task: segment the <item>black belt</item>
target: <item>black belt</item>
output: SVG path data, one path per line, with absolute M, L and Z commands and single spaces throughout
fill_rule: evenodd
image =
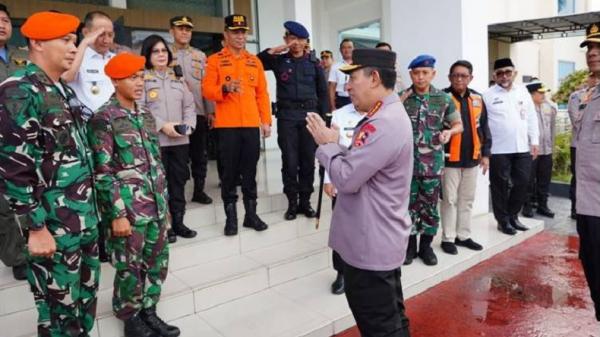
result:
M 308 100 L 310 101 L 298 102 L 278 101 L 277 103 L 277 107 L 279 110 L 288 109 L 315 109 L 317 106 L 317 102 L 313 100 Z

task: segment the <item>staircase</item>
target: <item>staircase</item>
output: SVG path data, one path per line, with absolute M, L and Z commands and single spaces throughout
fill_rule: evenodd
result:
M 267 151 L 260 159 L 258 174 L 259 197 L 258 213 L 269 226 L 268 231 L 258 232 L 240 227 L 240 234 L 231 238 L 223 236 L 224 215 L 214 163 L 210 163 L 207 191 L 216 201 L 211 205 L 189 204 L 184 223 L 198 231 L 198 237 L 191 239 L 180 239 L 171 247 L 169 272 L 158 308 L 160 316 L 181 328 L 182 336 L 223 337 L 285 337 L 316 336 L 328 337 L 355 325 L 344 296 L 331 295 L 328 289 L 336 274 L 331 267 L 331 252 L 327 246 L 328 232 L 331 215 L 331 202 L 325 197 L 320 229 L 316 229 L 314 220 L 299 216 L 295 221 L 283 221 L 283 215 L 288 202 L 282 193 L 279 151 Z M 459 255 L 453 256 L 442 253 L 438 242 L 434 244 L 439 261 L 438 266 L 428 267 L 417 261 L 403 269 L 402 281 L 406 298 L 413 296 L 530 237 L 543 229 L 542 221 L 524 219 L 524 223 L 532 228 L 515 236 L 507 236 L 497 232 L 492 216 L 484 215 L 473 219 L 473 237 L 486 247 L 481 253 L 459 249 Z M 0 266 L 0 335 L 7 337 L 35 336 L 37 314 L 27 282 L 14 282 L 10 268 Z M 122 323 L 112 316 L 111 303 L 114 268 L 103 263 L 98 301 L 97 323 L 92 333 L 93 337 L 122 337 Z M 243 207 L 239 201 L 239 216 L 243 218 Z M 188 187 L 188 201 L 191 197 L 191 182 Z M 313 205 L 316 209 L 316 192 L 313 196 Z

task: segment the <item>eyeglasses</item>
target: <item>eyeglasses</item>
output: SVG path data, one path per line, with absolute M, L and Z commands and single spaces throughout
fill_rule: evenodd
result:
M 470 78 L 471 75 L 464 74 L 460 74 L 454 73 L 456 74 L 452 74 L 449 76 L 453 79 L 466 79 Z
M 168 53 L 168 49 L 166 48 L 162 48 L 160 49 L 152 49 L 152 52 L 153 54 Z
M 506 70 L 502 71 L 497 71 L 494 73 L 496 77 L 502 77 L 506 76 L 507 77 L 512 76 L 513 72 L 513 70 Z

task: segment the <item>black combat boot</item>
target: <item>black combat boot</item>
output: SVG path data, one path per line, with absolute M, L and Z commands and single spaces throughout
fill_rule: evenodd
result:
M 316 215 L 316 211 L 312 208 L 309 197 L 307 198 L 301 198 L 298 210 L 298 213 L 304 214 L 307 218 L 314 218 Z
M 547 205 L 547 201 L 540 201 L 538 205 L 537 212 L 539 214 L 550 218 L 554 218 L 555 214 L 552 210 L 549 209 Z
M 12 269 L 13 276 L 15 280 L 20 280 L 18 281 L 26 280 L 27 278 L 27 266 L 24 262 L 23 264 L 17 266 L 13 266 Z
M 141 311 L 139 315 L 142 320 L 146 323 L 146 325 L 161 336 L 164 337 L 178 337 L 180 334 L 180 330 L 178 327 L 170 325 L 166 323 L 161 319 L 157 316 L 155 308 L 148 308 Z
M 522 214 L 524 217 L 531 218 L 534 216 L 532 204 L 530 202 L 526 202 L 523 207 Z
M 296 219 L 298 211 L 298 202 L 297 197 L 289 196 L 288 197 L 288 208 L 284 215 L 284 219 L 290 221 Z
M 228 203 L 224 205 L 226 217 L 226 221 L 224 231 L 225 236 L 233 236 L 238 234 L 238 225 L 237 212 L 236 203 Z
M 173 230 L 172 228 L 167 230 L 167 238 L 169 243 L 175 243 L 177 240 L 177 236 Z
M 260 219 L 256 213 L 257 204 L 256 200 L 244 200 L 245 214 L 243 225 L 245 227 L 252 228 L 258 231 L 263 231 L 267 229 L 268 225 Z
M 345 285 L 344 278 L 342 273 L 338 272 L 335 281 L 332 283 L 331 288 L 331 292 L 336 295 L 344 294 L 345 290 Z
M 412 263 L 413 259 L 417 257 L 417 240 L 416 235 L 411 235 L 410 234 L 407 248 L 406 257 L 404 263 L 404 265 L 409 265 Z
M 210 204 L 214 201 L 204 192 L 204 185 L 205 185 L 203 181 L 195 181 L 194 184 L 194 191 L 192 199 L 192 202 L 196 202 L 202 204 Z
M 423 261 L 426 265 L 431 266 L 437 265 L 438 261 L 436 256 L 431 246 L 433 240 L 433 236 L 429 235 L 421 234 L 419 245 L 419 251 L 418 255 Z
M 196 236 L 197 232 L 188 228 L 188 227 L 184 225 L 183 221 L 185 212 L 178 212 L 173 214 L 172 213 L 173 218 L 172 227 L 173 232 L 178 236 L 182 237 L 183 238 L 192 238 Z
M 162 337 L 153 330 L 142 320 L 140 316 L 136 314 L 124 322 L 124 337 Z

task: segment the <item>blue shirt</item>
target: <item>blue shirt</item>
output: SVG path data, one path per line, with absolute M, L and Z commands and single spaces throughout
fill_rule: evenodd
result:
M 5 46 L 0 49 L 0 58 L 5 62 L 3 63 L 8 63 L 8 52 L 6 46 Z

